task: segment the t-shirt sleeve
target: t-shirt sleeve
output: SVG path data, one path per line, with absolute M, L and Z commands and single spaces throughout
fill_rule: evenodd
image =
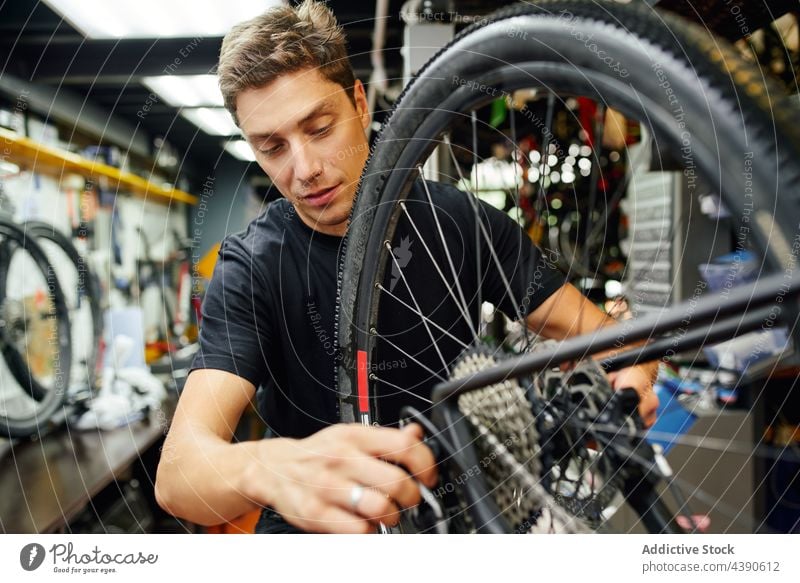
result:
M 486 271 L 483 277 L 482 293 L 485 301 L 491 302 L 510 318 L 521 319 L 532 312 L 557 290 L 566 283 L 566 277 L 549 258 L 547 254 L 537 247 L 526 233 L 505 213 L 481 201 L 481 218 L 496 257 L 492 256 L 489 245 L 481 244 L 482 263 Z
M 244 378 L 258 387 L 266 373 L 267 356 L 271 351 L 272 334 L 266 296 L 268 289 L 262 273 L 254 265 L 246 243 L 238 236 L 229 236 L 224 239 L 219 251 L 217 261 L 203 301 L 199 340 L 200 348 L 193 361 L 191 369 L 214 369 L 223 370 Z

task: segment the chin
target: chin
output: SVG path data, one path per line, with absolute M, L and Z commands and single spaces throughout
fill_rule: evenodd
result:
M 349 218 L 349 212 L 345 213 L 338 212 L 340 213 L 324 213 L 312 218 L 313 221 L 321 227 L 332 228 L 341 225 L 347 225 Z

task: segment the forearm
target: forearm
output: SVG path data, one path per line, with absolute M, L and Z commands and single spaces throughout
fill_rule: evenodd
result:
M 221 438 L 195 438 L 185 425 L 174 437 L 175 451 L 167 449 L 159 467 L 156 488 L 158 503 L 170 512 L 201 524 L 215 524 L 234 518 L 251 509 L 270 505 L 289 522 L 308 532 L 337 532 L 353 534 L 372 532 L 379 523 L 397 525 L 400 508 L 409 508 L 419 503 L 420 495 L 417 479 L 431 488 L 437 481 L 435 460 L 432 453 L 422 442 L 422 428 L 415 424 L 399 429 L 363 426 L 354 424 L 335 424 L 303 439 L 277 438 L 230 445 Z M 364 499 L 359 505 L 351 502 L 354 487 L 364 488 Z
M 157 473 L 156 488 L 156 498 L 160 506 L 172 514 L 200 525 L 211 525 L 226 522 L 256 508 L 269 504 L 269 500 L 255 500 L 249 495 L 248 478 L 257 472 L 252 468 L 262 465 L 264 443 L 253 441 L 232 444 L 211 433 L 198 431 L 184 436 L 170 435 L 165 443 Z M 261 491 L 270 491 L 269 486 Z M 260 479 L 265 480 L 262 471 Z
M 550 296 L 542 305 L 529 315 L 527 321 L 530 328 L 543 336 L 559 340 L 580 335 L 591 334 L 609 326 L 617 326 L 619 322 L 601 310 L 578 291 L 574 286 L 567 284 Z M 624 343 L 619 347 L 599 352 L 593 355 L 597 361 L 643 344 L 643 342 Z M 655 379 L 658 371 L 659 361 L 640 362 L 635 366 L 647 374 L 652 383 Z
M 527 317 L 528 327 L 537 333 L 548 338 L 559 340 L 594 332 L 608 325 L 613 325 L 617 322 L 598 308 L 570 284 L 566 284 L 555 292 Z

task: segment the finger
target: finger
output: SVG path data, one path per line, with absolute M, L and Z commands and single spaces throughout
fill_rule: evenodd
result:
M 342 502 L 347 510 L 367 519 L 376 526 L 381 523 L 390 526 L 394 526 L 398 524 L 400 519 L 400 509 L 394 501 L 387 495 L 383 492 L 375 488 L 365 487 L 360 484 L 354 483 L 347 490 Z M 362 488 L 360 497 L 354 505 L 352 497 L 354 488 Z
M 423 440 L 425 436 L 425 431 L 422 426 L 417 423 L 410 423 L 402 428 L 402 430 L 413 435 L 415 439 L 419 440 L 423 448 L 426 459 L 420 461 L 424 468 L 422 472 L 412 473 L 417 479 L 430 488 L 432 488 L 438 483 L 438 466 L 432 450 Z
M 403 466 L 413 476 L 429 487 L 435 487 L 438 478 L 435 459 L 430 449 L 421 441 L 422 435 L 421 428 L 415 429 L 416 424 L 411 424 L 412 429 L 400 430 L 389 428 L 363 427 L 357 426 L 353 427 L 353 436 L 351 442 L 363 451 L 374 457 L 379 457 Z
M 346 475 L 352 481 L 374 489 L 389 497 L 398 505 L 403 508 L 415 506 L 420 502 L 421 498 L 417 481 L 401 467 L 383 460 L 369 456 L 354 457 L 352 461 L 345 469 Z
M 651 392 L 641 398 L 639 410 L 645 427 L 648 428 L 654 424 L 657 418 L 657 412 L 659 401 L 657 395 Z
M 409 433 L 417 439 L 421 441 L 424 437 L 424 429 L 417 423 L 409 423 L 402 428 L 401 431 Z
M 657 415 L 655 411 L 645 412 L 647 411 L 640 411 L 640 416 L 642 420 L 644 428 L 648 429 L 653 426 L 657 418 Z
M 436 468 L 436 461 L 430 448 L 422 442 L 423 432 L 421 427 L 414 423 L 401 430 L 382 428 L 387 433 L 381 433 L 380 440 L 373 439 L 361 444 L 370 454 L 403 466 L 411 475 L 430 488 L 434 487 L 438 479 Z
M 300 527 L 309 532 L 349 534 L 361 534 L 374 533 L 376 529 L 376 525 L 361 516 L 350 511 L 337 506 L 326 506 L 317 517 L 300 521 Z
M 436 462 L 433 453 L 428 446 L 421 442 L 418 442 L 407 449 L 390 452 L 380 457 L 386 460 L 402 466 L 407 470 L 409 474 L 422 483 L 430 488 L 434 488 L 438 481 L 438 472 Z

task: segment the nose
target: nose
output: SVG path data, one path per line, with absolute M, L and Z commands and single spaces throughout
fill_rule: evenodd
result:
M 294 176 L 300 182 L 303 187 L 309 186 L 322 172 L 323 167 L 321 158 L 316 151 L 312 143 L 304 142 L 306 143 L 299 143 L 293 150 L 293 156 Z

